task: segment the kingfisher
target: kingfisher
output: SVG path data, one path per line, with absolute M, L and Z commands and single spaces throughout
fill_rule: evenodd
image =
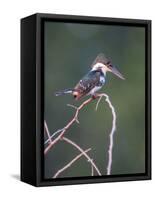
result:
M 106 74 L 107 72 L 111 72 L 121 79 L 125 79 L 121 73 L 118 70 L 112 63 L 108 58 L 107 59 L 103 53 L 100 53 L 96 58 L 92 64 L 91 67 L 90 71 L 75 85 L 75 87 L 56 92 L 55 95 L 58 96 L 66 94 L 72 94 L 75 99 L 78 100 L 85 96 L 89 95 L 93 97 L 91 98 L 95 98 L 97 94 L 97 91 L 99 91 L 105 83 L 106 78 Z

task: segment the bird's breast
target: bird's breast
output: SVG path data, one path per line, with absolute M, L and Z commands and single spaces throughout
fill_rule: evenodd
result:
M 103 87 L 101 86 L 96 86 L 87 94 L 89 95 L 93 95 L 99 90 Z
M 100 84 L 103 85 L 105 84 L 105 77 L 104 76 L 100 76 Z

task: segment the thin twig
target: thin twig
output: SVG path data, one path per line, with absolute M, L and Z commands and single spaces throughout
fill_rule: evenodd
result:
M 100 171 L 94 162 L 88 155 L 88 154 L 84 152 L 84 150 L 78 145 L 69 139 L 65 137 L 63 137 L 62 140 L 63 140 L 70 144 L 80 151 L 82 154 L 83 152 L 83 154 L 91 164 L 94 168 L 98 174 L 99 175 L 101 175 L 101 172 Z
M 94 176 L 94 168 L 92 164 L 91 167 L 91 176 Z M 92 160 L 93 162 L 93 159 Z
M 93 100 L 93 98 L 89 98 L 89 99 L 85 101 L 77 108 L 74 116 L 67 125 L 63 128 L 61 133 L 60 133 L 58 137 L 49 144 L 44 151 L 44 154 L 47 154 L 48 151 L 62 138 L 71 125 L 75 122 L 77 122 L 77 120 L 79 112 L 82 108 Z
M 98 100 L 96 104 L 95 110 L 97 111 L 99 104 L 103 96 L 104 95 L 101 95 Z
M 62 131 L 64 129 L 60 129 L 58 130 L 51 135 L 50 137 L 51 139 L 56 135 Z M 44 143 L 44 145 L 48 143 L 49 141 L 49 137 Z
M 68 104 L 66 105 L 75 109 L 77 109 L 79 108 L 71 104 Z
M 78 108 L 78 107 L 71 104 L 68 104 L 66 105 L 77 110 Z M 76 121 L 79 125 L 80 123 L 78 119 L 78 116 L 76 117 Z
M 52 143 L 52 139 L 49 132 L 46 121 L 44 119 L 44 125 L 45 131 L 47 134 L 48 138 L 48 142 L 51 143 Z
M 106 102 L 108 103 L 112 113 L 113 118 L 112 123 L 112 128 L 109 136 L 110 140 L 108 152 L 109 157 L 107 169 L 107 175 L 110 175 L 111 174 L 112 158 L 113 144 L 114 144 L 113 140 L 115 131 L 116 131 L 116 114 L 115 109 L 110 100 L 108 95 L 106 95 Z
M 83 156 L 83 152 L 81 153 L 78 155 L 67 164 L 62 168 L 56 172 L 56 174 L 52 177 L 54 178 L 58 177 L 60 174 L 70 167 L 71 167 L 72 163 L 73 164 L 79 159 Z M 92 149 L 90 148 L 84 151 L 86 153 L 87 153 Z

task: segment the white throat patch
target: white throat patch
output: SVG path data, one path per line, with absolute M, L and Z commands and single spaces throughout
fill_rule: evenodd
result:
M 103 73 L 106 75 L 106 72 L 109 71 L 110 71 L 107 67 L 107 66 L 102 63 L 97 63 L 92 67 L 91 71 L 95 71 L 96 70 L 100 67 L 101 67 Z

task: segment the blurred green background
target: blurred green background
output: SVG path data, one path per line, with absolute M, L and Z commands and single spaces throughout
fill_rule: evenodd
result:
M 67 104 L 79 105 L 83 102 L 85 98 L 79 101 L 75 101 L 72 96 L 68 95 L 56 97 L 54 93 L 62 89 L 74 87 L 77 82 L 89 71 L 92 63 L 98 54 L 102 52 L 115 64 L 126 79 L 125 81 L 121 80 L 111 73 L 107 73 L 106 83 L 101 91 L 108 94 L 116 110 L 117 116 L 117 130 L 114 137 L 113 159 L 112 168 L 112 174 L 120 174 L 145 173 L 145 28 L 141 27 L 85 24 L 54 22 L 45 22 L 45 35 L 44 39 L 45 59 L 45 111 L 44 116 L 51 134 L 57 130 L 64 127 L 73 116 L 75 110 L 67 106 Z M 79 119 L 81 124 L 75 124 L 67 131 L 66 136 L 80 145 L 83 149 L 92 148 L 89 154 L 94 160 L 103 175 L 106 174 L 107 161 L 108 155 L 109 135 L 112 123 L 112 115 L 106 102 L 102 100 L 96 113 L 95 109 L 96 101 L 93 102 L 80 112 Z M 55 173 L 80 153 L 71 146 L 60 140 L 48 153 L 45 157 L 45 178 L 52 178 Z M 58 177 L 78 177 L 91 175 L 91 168 L 89 163 L 83 157 Z

